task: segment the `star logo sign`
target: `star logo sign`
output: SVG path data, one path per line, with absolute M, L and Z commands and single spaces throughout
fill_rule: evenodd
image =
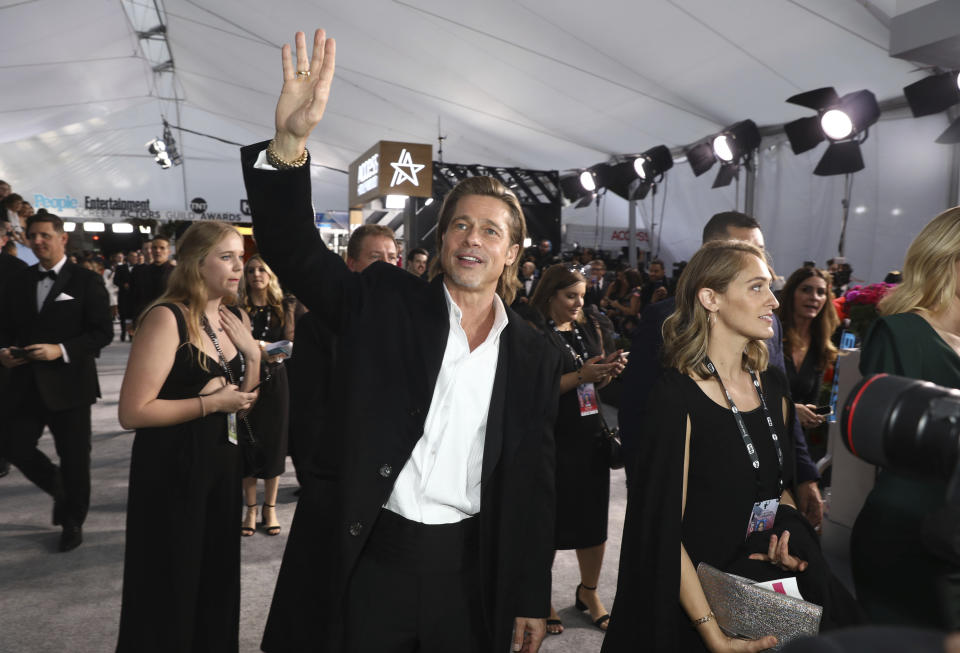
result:
M 408 181 L 414 185 L 419 186 L 417 177 L 417 173 L 426 166 L 422 164 L 415 164 L 410 153 L 404 147 L 397 162 L 391 162 L 394 172 L 390 185 L 393 187 Z

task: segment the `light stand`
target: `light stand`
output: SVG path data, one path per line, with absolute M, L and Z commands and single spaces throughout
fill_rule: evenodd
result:
M 841 258 L 845 256 L 845 240 L 850 204 L 850 200 L 852 189 L 852 173 L 846 173 L 844 180 L 844 196 L 841 202 L 842 208 L 841 231 L 838 247 L 838 254 Z

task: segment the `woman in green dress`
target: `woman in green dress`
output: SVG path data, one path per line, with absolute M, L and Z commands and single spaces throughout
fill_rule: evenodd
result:
M 851 541 L 852 567 L 858 598 L 873 622 L 957 629 L 960 625 L 960 582 L 952 581 L 956 588 L 951 590 L 951 577 L 960 578 L 960 568 L 937 557 L 926 548 L 921 535 L 925 517 L 945 504 L 946 481 L 882 470 L 854 526 Z M 860 370 L 864 375 L 886 373 L 923 380 L 947 387 L 960 388 L 960 206 L 938 215 L 920 233 L 908 248 L 903 269 L 903 283 L 879 303 L 882 316 L 868 332 L 861 355 Z

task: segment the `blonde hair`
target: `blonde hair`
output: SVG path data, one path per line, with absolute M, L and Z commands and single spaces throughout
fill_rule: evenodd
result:
M 199 269 L 205 258 L 221 240 L 231 234 L 240 235 L 234 227 L 225 223 L 213 221 L 200 221 L 192 224 L 177 241 L 176 265 L 169 276 L 165 292 L 142 312 L 137 321 L 142 319 L 154 306 L 164 303 L 180 303 L 186 307 L 185 320 L 189 342 L 195 345 L 197 352 L 197 359 L 203 369 L 207 369 L 206 359 L 202 354 L 202 320 L 208 299 L 205 284 Z M 225 296 L 222 303 L 228 305 L 236 304 L 236 296 Z
M 829 272 L 816 268 L 803 267 L 798 269 L 788 278 L 781 293 L 781 304 L 777 312 L 783 328 L 785 346 L 783 351 L 787 355 L 791 355 L 795 349 L 802 348 L 803 344 L 800 340 L 795 327 L 795 310 L 794 301 L 796 289 L 805 281 L 815 277 L 823 280 L 826 284 L 825 303 L 818 315 L 813 319 L 810 327 L 811 339 L 811 347 L 817 354 L 816 369 L 820 370 L 831 364 L 837 359 L 838 350 L 831 340 L 833 334 L 840 322 L 840 319 L 833 304 L 832 279 Z
M 284 313 L 282 305 L 283 299 L 283 293 L 276 275 L 266 263 L 260 254 L 255 254 L 248 259 L 244 265 L 243 273 L 239 289 L 238 304 L 249 314 L 253 309 L 247 285 L 247 276 L 248 266 L 255 262 L 259 262 L 267 273 L 268 281 L 266 292 L 267 304 L 275 315 L 282 327 L 284 323 Z
M 710 333 L 709 313 L 699 300 L 698 294 L 701 289 L 708 288 L 722 294 L 744 268 L 749 256 L 755 256 L 768 265 L 763 251 L 746 241 L 723 240 L 706 242 L 690 260 L 680 278 L 676 294 L 676 309 L 663 324 L 662 330 L 664 341 L 663 356 L 665 365 L 676 369 L 685 374 L 695 374 L 702 378 L 711 376 L 705 364 Z M 744 369 L 762 371 L 767 368 L 769 356 L 765 343 L 760 340 L 750 340 L 743 353 L 742 364 Z
M 935 313 L 945 308 L 955 295 L 957 288 L 957 275 L 954 267 L 960 256 L 960 207 L 954 207 L 938 215 L 925 226 L 911 243 L 906 254 L 903 270 L 903 282 L 879 302 L 878 310 L 883 316 L 922 310 Z
M 472 195 L 491 197 L 501 200 L 507 207 L 511 219 L 508 228 L 511 246 L 518 245 L 520 250 L 512 263 L 505 266 L 499 277 L 496 291 L 506 306 L 511 305 L 521 284 L 518 278 L 518 272 L 523 244 L 527 234 L 524 213 L 517 197 L 505 184 L 495 178 L 486 176 L 474 176 L 460 181 L 445 197 L 439 212 L 438 225 L 436 231 L 437 252 L 443 252 L 443 238 L 454 217 L 457 204 L 461 198 Z M 442 262 L 438 255 L 431 264 L 430 279 L 442 272 Z

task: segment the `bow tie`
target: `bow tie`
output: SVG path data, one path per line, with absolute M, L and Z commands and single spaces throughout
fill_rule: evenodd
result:
M 39 281 L 48 278 L 53 281 L 56 281 L 57 273 L 53 270 L 44 271 L 38 269 L 37 277 Z

